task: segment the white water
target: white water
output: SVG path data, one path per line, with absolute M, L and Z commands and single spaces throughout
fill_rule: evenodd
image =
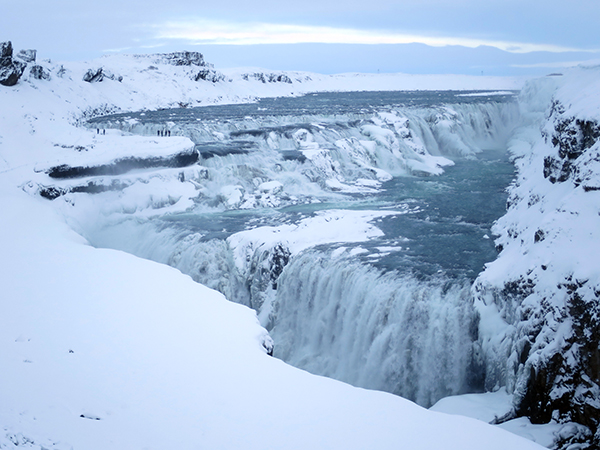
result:
M 335 261 L 326 253 L 308 252 L 295 259 L 282 274 L 276 296 L 272 335 L 277 344 L 275 355 L 294 365 L 316 373 L 342 380 L 358 386 L 390 391 L 428 407 L 441 397 L 479 388 L 474 378 L 478 369 L 474 364 L 478 319 L 472 308 L 468 282 L 459 282 L 441 277 L 423 281 L 406 274 L 391 273 L 383 274 L 363 264 L 342 259 Z

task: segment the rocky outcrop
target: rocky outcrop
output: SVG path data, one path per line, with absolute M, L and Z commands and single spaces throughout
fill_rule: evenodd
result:
M 221 73 L 209 68 L 201 70 L 193 75 L 192 76 L 193 81 L 207 81 L 215 83 L 225 80 L 225 76 Z
M 106 79 L 113 80 L 121 82 L 123 79 L 123 77 L 114 74 L 107 70 L 102 67 L 94 69 L 90 69 L 85 73 L 82 80 L 91 83 L 101 82 Z
M 258 72 L 256 73 L 250 73 L 242 74 L 242 80 L 248 81 L 251 79 L 257 80 L 263 83 L 283 83 L 292 84 L 292 80 L 290 79 L 288 75 L 281 73 L 268 73 Z
M 9 41 L 0 43 L 0 84 L 7 86 L 15 86 L 23 74 L 26 67 L 26 63 L 13 58 L 13 52 L 12 43 Z
M 51 76 L 49 72 L 43 67 L 39 65 L 33 65 L 30 70 L 31 75 L 34 79 L 41 80 L 50 80 Z
M 30 50 L 20 50 L 16 56 L 18 58 L 24 62 L 27 63 L 35 63 L 36 61 L 37 51 L 32 49 L 28 49 Z
M 182 51 L 180 52 L 175 52 L 162 54 L 152 55 L 148 55 L 155 59 L 159 62 L 165 63 L 177 66 L 189 66 L 212 67 L 212 65 L 206 62 L 202 54 L 198 52 Z
M 215 70 L 213 65 L 205 61 L 203 56 L 200 52 L 181 51 L 161 54 L 135 55 L 136 58 L 141 58 L 150 59 L 153 63 L 160 64 L 167 64 L 175 66 L 186 67 L 190 67 L 190 78 L 195 81 L 206 81 L 216 83 L 225 80 L 225 76 L 221 73 Z M 156 69 L 156 66 L 149 66 L 150 70 Z M 200 66 L 201 70 L 194 70 Z
M 546 142 L 551 141 L 552 146 L 556 149 L 557 153 L 544 157 L 544 176 L 552 183 L 561 183 L 571 179 L 576 186 L 582 185 L 586 191 L 600 189 L 600 185 L 593 180 L 598 171 L 596 166 L 600 157 L 600 151 L 598 147 L 593 148 L 600 138 L 600 124 L 595 121 L 565 116 L 565 109 L 560 102 L 553 102 L 549 119 L 557 122 L 551 133 L 545 132 Z
M 39 189 L 39 195 L 49 200 L 53 200 L 69 193 L 78 193 L 97 194 L 110 191 L 120 191 L 131 185 L 131 181 L 110 180 L 110 181 L 101 180 L 99 181 L 89 181 L 85 184 L 66 187 L 48 186 L 41 186 Z
M 92 166 L 72 166 L 64 164 L 50 168 L 47 173 L 51 178 L 60 179 L 68 179 L 95 176 L 109 176 L 120 175 L 138 169 L 167 168 L 180 168 L 189 166 L 195 164 L 199 159 L 199 154 L 197 150 L 194 149 L 185 151 L 170 156 L 160 157 L 159 156 L 142 158 L 138 157 L 126 157 L 118 159 L 110 163 Z
M 269 290 L 277 290 L 279 277 L 283 271 L 284 267 L 289 263 L 291 257 L 291 253 L 287 246 L 281 243 L 277 243 L 271 247 L 266 246 L 262 246 L 257 249 L 252 258 L 248 268 L 247 281 L 247 286 L 250 292 L 250 306 L 259 312 L 264 302 Z

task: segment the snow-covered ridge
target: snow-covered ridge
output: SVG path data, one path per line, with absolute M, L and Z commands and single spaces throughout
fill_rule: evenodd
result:
M 496 243 L 501 252 L 480 276 L 474 288 L 482 315 L 483 345 L 487 356 L 488 374 L 501 379 L 515 396 L 515 414 L 529 416 L 534 423 L 573 421 L 583 425 L 578 432 L 559 443 L 565 449 L 570 442 L 587 442 L 582 448 L 595 448 L 599 445 L 600 389 L 599 355 L 600 335 L 600 267 L 597 262 L 600 251 L 600 164 L 600 68 L 574 70 L 561 78 L 542 79 L 523 89 L 523 104 L 529 107 L 528 115 L 545 114 L 541 122 L 541 130 L 535 126 L 526 127 L 517 132 L 510 147 L 518 170 L 518 178 L 510 189 L 508 213 L 497 222 L 494 231 L 500 236 Z
M 85 163 L 102 164 L 144 148 L 146 157 L 173 155 L 194 145 L 187 139 L 172 140 L 168 146 L 151 135 L 124 141 L 119 133 L 104 133 L 75 126 L 88 117 L 109 112 L 167 107 L 173 105 L 239 101 L 256 96 L 298 93 L 297 84 L 282 83 L 194 81 L 189 67 L 158 63 L 153 69 L 145 59 L 118 56 L 87 63 L 39 62 L 40 71 L 28 69 L 14 87 L 0 87 L 0 225 L 0 271 L 2 279 L 0 349 L 0 448 L 57 449 L 207 448 L 234 449 L 363 449 L 367 448 L 478 449 L 484 441 L 488 449 L 535 449 L 541 447 L 478 421 L 430 412 L 396 396 L 358 389 L 296 370 L 269 356 L 269 339 L 252 310 L 226 301 L 221 295 L 194 282 L 171 268 L 116 251 L 93 248 L 64 223 L 69 202 L 63 202 L 64 211 L 37 195 L 36 184 L 48 181 L 47 170 L 67 162 L 75 168 Z M 164 200 L 165 210 L 179 202 L 182 183 L 170 175 L 159 180 L 149 173 L 142 184 L 156 186 L 154 194 Z M 380 85 L 373 84 L 378 78 L 366 78 L 365 88 L 409 84 L 440 87 L 443 78 L 425 80 L 393 75 Z M 358 77 L 314 77 L 322 83 L 308 84 L 306 90 L 326 89 L 345 79 L 347 90 L 361 84 Z M 510 80 L 481 79 L 494 89 L 515 88 Z M 101 68 L 104 75 L 91 82 L 82 80 L 89 70 Z M 470 89 L 484 86 L 468 86 L 468 78 L 445 80 Z M 198 176 L 193 169 L 185 169 L 183 177 Z M 111 154 L 123 142 L 124 155 Z

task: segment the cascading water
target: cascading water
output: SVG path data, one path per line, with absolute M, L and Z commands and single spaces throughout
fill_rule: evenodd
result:
M 195 207 L 184 213 L 146 217 L 118 207 L 128 193 L 112 197 L 111 215 L 80 215 L 77 227 L 95 246 L 116 248 L 174 266 L 198 281 L 224 293 L 229 299 L 254 307 L 275 341 L 275 355 L 298 367 L 360 386 L 393 392 L 427 406 L 447 395 L 481 390 L 486 382 L 478 341 L 478 317 L 472 305 L 470 286 L 476 274 L 496 255 L 488 233 L 492 222 L 504 212 L 504 190 L 512 176 L 512 167 L 502 149 L 518 119 L 518 106 L 507 98 L 442 93 L 375 93 L 321 94 L 295 99 L 270 99 L 254 104 L 128 114 L 96 119 L 93 126 L 118 127 L 125 131 L 156 136 L 163 129 L 193 138 L 202 157 L 200 166 L 156 177 L 170 182 L 175 177 L 196 187 Z M 108 200 L 101 195 L 97 196 L 96 205 Z
M 471 307 L 470 282 L 450 279 L 442 276 L 427 280 L 420 280 L 409 274 L 390 272 L 383 274 L 369 266 L 344 259 L 333 260 L 329 254 L 316 251 L 308 251 L 292 261 L 280 278 L 275 301 L 272 335 L 277 344 L 277 356 L 298 367 L 360 386 L 393 392 L 427 407 L 442 397 L 460 392 L 481 388 L 481 373 L 474 344 L 477 338 L 477 316 Z

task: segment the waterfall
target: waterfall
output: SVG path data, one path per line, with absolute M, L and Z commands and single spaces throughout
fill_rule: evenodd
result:
M 197 281 L 224 293 L 229 299 L 253 307 L 275 340 L 275 356 L 295 366 L 364 387 L 393 392 L 427 407 L 446 395 L 483 391 L 486 374 L 478 334 L 479 320 L 470 291 L 472 280 L 467 277 L 383 269 L 349 251 L 341 255 L 333 245 L 313 246 L 295 254 L 286 247 L 285 239 L 268 247 L 257 241 L 243 271 L 236 263 L 228 237 L 249 228 L 275 224 L 284 219 L 292 225 L 316 210 L 302 210 L 303 206 L 330 203 L 351 205 L 378 194 L 383 183 L 394 177 L 439 175 L 453 159 L 470 158 L 487 148 L 503 148 L 519 118 L 518 105 L 510 101 L 439 106 L 382 108 L 378 111 L 255 117 L 249 116 L 167 122 L 172 133 L 192 137 L 202 156 L 199 169 L 153 175 L 153 183 L 192 183 L 198 196 L 192 199 L 196 208 L 173 218 L 122 213 L 117 217 L 81 216 L 78 229 L 95 246 L 116 248 L 178 268 Z M 125 131 L 154 136 L 166 123 L 106 118 L 102 126 L 117 127 Z M 280 207 L 299 208 L 297 216 L 281 214 Z M 127 192 L 109 198 L 113 202 L 126 202 Z M 248 215 L 223 216 L 246 211 Z
M 280 277 L 273 307 L 271 333 L 276 343 L 276 356 L 298 367 L 359 386 L 393 392 L 427 407 L 444 396 L 481 389 L 482 372 L 477 360 L 476 348 L 478 317 L 473 308 L 469 280 L 453 280 L 443 277 L 421 280 L 410 274 L 400 274 L 394 271 L 385 274 L 371 267 L 344 259 L 332 259 L 331 254 L 310 250 L 294 259 L 285 269 Z

